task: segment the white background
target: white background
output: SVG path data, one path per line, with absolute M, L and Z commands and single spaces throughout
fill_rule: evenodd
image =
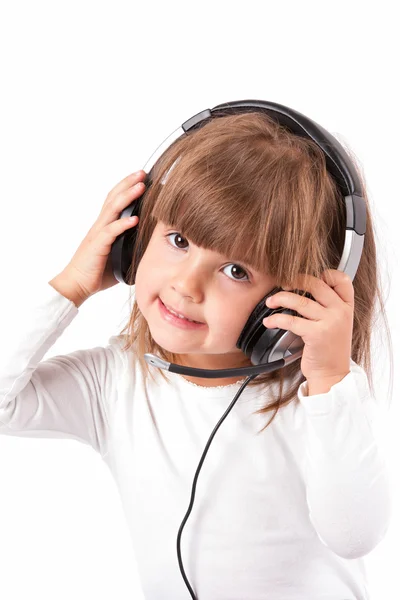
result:
M 70 0 L 66 2 L 8 0 L 0 5 L 1 92 L 0 97 L 0 219 L 1 311 L 0 352 L 6 354 L 5 338 L 15 329 L 18 336 L 18 317 L 29 305 L 31 295 L 63 269 L 97 217 L 107 193 L 126 175 L 143 167 L 157 146 L 184 121 L 201 110 L 235 99 L 265 99 L 285 104 L 311 117 L 348 144 L 363 167 L 374 217 L 382 279 L 396 365 L 399 331 L 396 301 L 399 293 L 398 240 L 398 153 L 399 127 L 398 58 L 400 50 L 394 2 L 225 2 L 181 3 Z M 91 448 L 72 440 L 32 440 L 0 436 L 0 594 L 5 600 L 142 599 L 134 555 L 116 488 L 108 470 Z M 395 558 L 396 540 L 399 535 L 399 380 L 394 369 L 392 407 L 381 418 L 381 444 L 389 463 L 393 487 L 394 511 L 390 528 L 384 540 L 365 558 L 372 600 L 400 598 Z M 118 285 L 88 300 L 46 357 L 103 344 L 120 329 L 127 315 L 128 287 Z M 385 336 L 382 348 L 375 344 L 375 388 L 385 404 L 389 390 L 388 350 Z

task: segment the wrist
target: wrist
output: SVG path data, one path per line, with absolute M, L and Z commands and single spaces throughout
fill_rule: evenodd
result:
M 53 288 L 66 298 L 74 303 L 77 308 L 79 308 L 87 298 L 77 288 L 73 281 L 72 281 L 62 272 L 48 282 Z
M 316 380 L 307 379 L 308 396 L 316 395 L 325 393 L 329 392 L 332 386 L 338 383 L 344 379 L 344 378 L 350 371 L 342 375 L 335 376 L 335 377 L 315 379 Z

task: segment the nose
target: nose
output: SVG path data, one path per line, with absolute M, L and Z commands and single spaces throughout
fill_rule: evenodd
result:
M 205 283 L 205 271 L 199 263 L 195 264 L 188 261 L 186 264 L 181 263 L 177 269 L 177 271 L 170 281 L 171 282 L 171 286 L 180 296 L 191 298 L 195 303 L 199 303 L 203 300 Z

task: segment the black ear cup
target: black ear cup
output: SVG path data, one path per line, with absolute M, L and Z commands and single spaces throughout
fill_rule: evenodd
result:
M 125 208 L 118 218 L 125 218 L 135 216 L 139 216 L 139 223 L 135 226 L 118 235 L 113 243 L 110 254 L 111 254 L 112 267 L 114 275 L 121 283 L 128 284 L 128 271 L 131 266 L 134 249 L 137 242 L 138 229 L 140 226 L 140 215 L 143 202 L 151 182 L 151 172 L 146 177 L 144 182 L 146 186 L 145 190 L 142 195 Z M 133 280 L 130 284 L 134 285 L 137 265 L 134 265 Z M 137 249 L 140 253 L 140 248 Z
M 266 328 L 262 322 L 267 317 L 276 313 L 282 313 L 302 317 L 297 311 L 283 307 L 273 308 L 266 306 L 266 299 L 282 290 L 280 287 L 275 287 L 268 294 L 264 296 L 256 306 L 250 315 L 238 339 L 236 345 L 251 361 L 254 365 L 271 362 L 295 353 L 304 345 L 302 338 L 285 329 L 274 328 L 274 329 Z M 313 296 L 307 292 L 305 296 L 313 300 Z M 293 293 L 303 293 L 298 290 L 293 290 Z

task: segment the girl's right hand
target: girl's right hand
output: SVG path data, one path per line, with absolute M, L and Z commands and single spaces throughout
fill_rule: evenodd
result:
M 110 256 L 111 247 L 117 236 L 128 229 L 137 225 L 140 219 L 136 216 L 132 222 L 129 218 L 119 219 L 121 212 L 134 200 L 139 198 L 145 192 L 145 185 L 143 181 L 146 177 L 145 171 L 141 170 L 136 173 L 129 175 L 114 187 L 107 196 L 100 213 L 97 219 L 79 246 L 69 263 L 59 276 L 67 286 L 69 291 L 73 290 L 75 295 L 80 298 L 81 303 L 89 297 L 118 283 L 113 274 Z

